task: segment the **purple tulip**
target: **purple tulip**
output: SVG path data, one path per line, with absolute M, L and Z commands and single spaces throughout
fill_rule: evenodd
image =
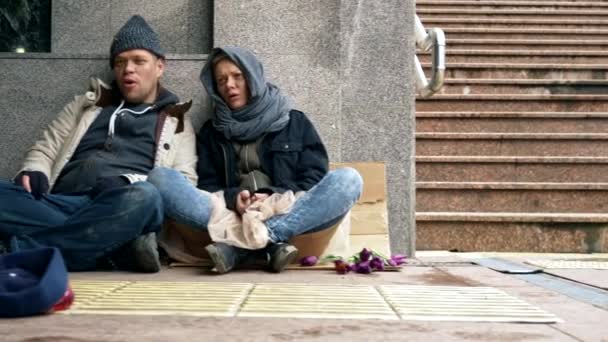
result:
M 370 265 L 370 261 L 362 261 L 360 262 L 355 264 L 356 266 L 355 272 L 363 274 L 368 274 L 372 272 L 372 269 Z
M 371 268 L 376 271 L 384 271 L 384 261 L 379 257 L 373 257 L 370 263 Z
M 393 266 L 398 266 L 397 262 L 395 260 L 391 259 L 387 260 L 388 265 Z
M 303 266 L 313 266 L 318 262 L 318 258 L 315 256 L 308 256 L 300 259 L 300 265 Z
M 369 261 L 372 254 L 371 251 L 366 248 L 363 248 L 361 252 L 359 253 L 360 261 L 364 262 Z
M 393 262 L 397 265 L 400 265 L 405 263 L 406 256 L 401 254 L 396 254 L 398 255 L 392 255 L 390 260 L 395 261 Z M 390 262 L 389 263 L 390 265 Z

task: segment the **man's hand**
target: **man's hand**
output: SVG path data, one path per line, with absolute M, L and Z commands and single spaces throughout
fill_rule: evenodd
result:
M 241 215 L 243 215 L 246 210 L 252 203 L 252 197 L 249 191 L 247 190 L 242 190 L 237 196 L 236 204 L 236 208 L 237 212 Z
M 47 193 L 49 189 L 49 184 L 47 176 L 43 173 L 39 171 L 22 171 L 14 180 L 15 183 L 23 186 L 25 190 L 29 192 L 33 195 L 35 199 L 39 200 L 43 194 Z

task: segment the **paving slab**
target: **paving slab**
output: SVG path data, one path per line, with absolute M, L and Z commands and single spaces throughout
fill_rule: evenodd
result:
M 287 271 L 278 275 L 256 270 L 237 271 L 218 277 L 198 268 L 181 268 L 163 269 L 159 274 L 138 274 L 123 272 L 103 272 L 71 273 L 71 279 L 82 281 L 96 279 L 137 281 L 267 283 L 394 285 L 491 286 L 561 318 L 565 322 L 556 324 L 530 324 L 428 321 L 387 321 L 371 319 L 313 319 L 244 317 L 230 318 L 212 317 L 170 316 L 104 315 L 93 314 L 71 315 L 57 314 L 19 319 L 0 320 L 0 341 L 186 341 L 199 340 L 236 341 L 368 341 L 372 340 L 393 341 L 426 341 L 430 340 L 471 341 L 477 340 L 508 341 L 516 340 L 537 341 L 602 341 L 608 333 L 605 328 L 608 321 L 608 312 L 553 292 L 534 286 L 516 278 L 477 266 L 454 266 L 447 264 L 440 266 L 424 266 L 412 263 L 398 272 L 383 272 L 366 275 L 353 274 L 339 275 L 331 271 Z M 458 261 L 450 256 L 445 260 Z
M 512 275 L 508 275 L 481 268 L 478 273 L 471 272 L 471 268 L 453 267 L 443 270 L 452 275 L 469 279 L 471 281 L 476 281 L 482 286 L 494 286 L 502 289 L 509 294 L 535 305 L 548 312 L 558 315 L 564 322 L 552 325 L 553 328 L 582 341 L 608 341 L 608 326 L 604 323 L 608 321 L 608 311 L 596 307 L 592 305 L 575 300 L 556 292 L 532 285 Z M 504 285 L 498 284 L 501 279 Z

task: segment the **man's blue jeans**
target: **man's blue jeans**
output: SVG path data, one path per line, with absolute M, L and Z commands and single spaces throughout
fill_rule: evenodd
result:
M 266 221 L 271 242 L 285 242 L 297 235 L 319 231 L 330 227 L 339 221 L 354 205 L 361 194 L 363 182 L 358 172 L 351 168 L 342 168 L 330 172 L 315 186 L 308 191 L 295 202 L 290 212 L 286 214 L 273 217 Z M 212 207 L 209 193 L 198 189 L 194 186 L 181 174 L 174 170 L 166 168 L 155 168 L 150 173 L 147 180 L 158 188 L 164 203 L 165 214 L 180 223 L 186 224 L 199 229 L 206 229 L 211 215 Z
M 125 186 L 104 191 L 93 200 L 87 193 L 71 194 L 46 194 L 38 201 L 21 186 L 0 179 L 0 239 L 10 241 L 10 249 L 14 251 L 42 246 L 52 246 L 60 249 L 69 270 L 74 271 L 94 270 L 96 266 L 97 260 L 143 234 L 159 231 L 163 218 L 162 201 L 157 189 L 147 182 L 140 182 Z

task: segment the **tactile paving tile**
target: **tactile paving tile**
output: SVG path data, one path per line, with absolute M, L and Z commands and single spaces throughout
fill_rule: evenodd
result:
M 377 319 L 395 320 L 399 318 L 374 287 L 362 285 L 299 284 L 273 283 L 263 283 L 256 285 L 243 304 L 237 317 L 283 317 L 306 318 L 351 319 Z
M 129 281 L 94 281 L 76 280 L 71 282 L 75 295 L 75 302 L 69 310 L 60 312 L 67 314 L 80 314 L 177 315 L 241 317 L 277 317 L 331 319 L 363 319 L 459 321 L 520 322 L 550 323 L 561 322 L 559 318 L 530 305 L 497 289 L 486 287 L 457 287 L 402 285 L 386 285 L 380 286 L 354 285 L 263 283 L 175 282 Z
M 64 312 L 68 314 L 74 313 L 149 315 L 185 315 L 208 316 L 234 316 L 244 299 L 252 288 L 253 284 L 239 283 L 170 282 L 135 281 L 131 282 L 95 281 L 74 281 L 71 286 L 75 294 L 75 302 L 70 310 Z
M 547 323 L 562 322 L 559 318 L 495 288 L 487 287 L 461 287 L 439 286 L 391 285 L 378 286 L 380 291 L 397 312 L 403 320 L 463 321 L 492 322 L 524 322 Z
M 526 261 L 526 263 L 548 269 L 595 269 L 608 270 L 608 260 L 604 259 L 600 260 L 530 260 Z
M 130 284 L 132 283 L 128 281 L 88 281 L 74 280 L 69 282 L 75 295 L 75 300 L 72 306 L 72 309 L 76 309 L 82 306 L 84 306 L 98 298 Z

